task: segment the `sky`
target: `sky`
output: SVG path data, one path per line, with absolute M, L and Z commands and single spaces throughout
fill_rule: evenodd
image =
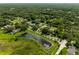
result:
M 1 0 L 0 3 L 79 3 L 79 0 Z

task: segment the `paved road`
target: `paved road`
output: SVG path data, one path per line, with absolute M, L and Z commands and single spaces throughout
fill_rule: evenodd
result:
M 67 40 L 66 42 L 66 40 L 62 40 L 60 43 L 60 47 L 59 48 L 55 54 L 56 55 L 58 55 L 64 47 L 66 47 Z

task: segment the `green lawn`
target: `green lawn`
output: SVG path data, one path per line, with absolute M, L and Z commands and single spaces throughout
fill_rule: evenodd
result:
M 9 34 L 0 34 L 0 40 L 10 40 L 15 39 L 15 36 L 8 33 Z
M 67 48 L 66 47 L 62 49 L 60 53 L 60 55 L 67 55 Z
M 52 45 L 51 47 L 47 49 L 38 42 L 36 40 L 32 39 L 27 39 L 29 38 L 23 39 L 19 39 L 16 41 L 15 42 L 16 36 L 18 36 L 24 33 L 25 32 L 19 32 L 14 35 L 10 34 L 11 33 L 5 34 L 0 34 L 0 55 L 7 55 L 14 54 L 18 54 L 22 55 L 20 54 L 25 55 L 48 55 L 46 54 L 51 55 L 51 54 L 54 55 L 58 48 L 58 44 L 59 45 L 57 42 L 53 41 L 52 41 L 46 37 L 44 36 L 29 30 L 25 31 L 27 32 L 40 37 L 50 42 Z
M 46 51 L 42 49 L 42 48 L 39 44 L 34 41 L 32 40 L 34 39 L 21 39 L 17 41 L 10 41 L 4 40 L 0 40 L 0 55 L 10 55 L 11 54 L 16 55 L 14 54 L 23 55 L 31 55 L 29 54 L 33 55 L 36 55 L 41 54 L 39 55 L 44 54 L 46 54 Z

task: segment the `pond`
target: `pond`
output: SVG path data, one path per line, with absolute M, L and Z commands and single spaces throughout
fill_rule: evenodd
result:
M 40 37 L 38 37 L 32 34 L 28 33 L 24 33 L 19 36 L 16 37 L 19 38 L 30 38 L 28 39 L 32 38 L 36 40 L 42 44 L 44 46 L 49 48 L 51 45 L 51 43 L 44 39 Z

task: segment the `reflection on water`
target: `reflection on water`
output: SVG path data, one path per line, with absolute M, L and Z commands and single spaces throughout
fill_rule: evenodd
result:
M 24 33 L 17 37 L 18 38 L 32 38 L 40 42 L 41 42 L 42 45 L 46 47 L 50 47 L 51 45 L 51 43 L 41 38 L 36 36 L 29 33 Z

